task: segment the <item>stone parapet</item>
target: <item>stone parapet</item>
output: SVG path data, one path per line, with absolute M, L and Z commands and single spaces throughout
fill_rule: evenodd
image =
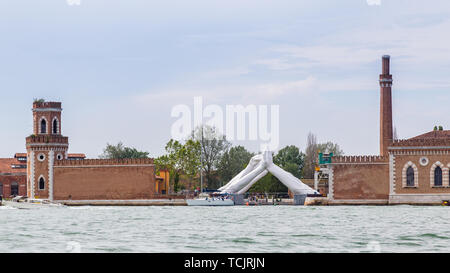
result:
M 389 157 L 387 156 L 366 155 L 365 155 L 361 156 L 334 156 L 332 159 L 332 164 L 347 163 L 388 163 Z
M 95 159 L 73 160 L 61 160 L 55 161 L 55 167 L 62 166 L 60 167 L 67 166 L 93 166 L 114 165 L 112 166 L 122 165 L 126 166 L 127 165 L 153 165 L 154 162 L 152 158 L 143 158 L 139 159 Z

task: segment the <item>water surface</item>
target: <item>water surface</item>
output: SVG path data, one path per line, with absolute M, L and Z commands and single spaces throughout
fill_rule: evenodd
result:
M 450 207 L 380 206 L 345 206 L 327 207 L 271 206 L 247 207 L 243 206 L 227 207 L 88 207 L 49 208 L 36 210 L 22 210 L 5 207 L 0 207 L 0 252 L 248 252 L 427 252 L 450 252 Z

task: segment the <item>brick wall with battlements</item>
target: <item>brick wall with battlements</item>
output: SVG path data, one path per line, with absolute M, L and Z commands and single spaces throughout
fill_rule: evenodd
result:
M 152 159 L 133 159 L 113 160 L 90 159 L 77 161 L 71 160 L 64 160 L 55 162 L 54 169 L 54 200 L 116 200 L 139 199 L 150 199 L 155 193 L 155 169 Z

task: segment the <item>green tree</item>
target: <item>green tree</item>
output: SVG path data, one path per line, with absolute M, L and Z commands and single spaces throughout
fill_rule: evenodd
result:
M 219 133 L 216 128 L 207 125 L 205 126 L 201 126 L 196 128 L 192 133 L 191 140 L 197 141 L 201 143 L 201 148 L 203 160 L 203 171 L 205 175 L 206 181 L 206 186 L 210 188 L 218 188 L 219 184 L 217 179 L 214 175 L 214 171 L 215 172 L 223 154 L 227 151 L 230 145 L 225 136 Z
M 112 145 L 108 143 L 105 149 L 104 150 L 102 155 L 100 155 L 100 158 L 107 159 L 121 159 L 140 158 L 146 158 L 150 157 L 148 152 L 140 151 L 134 148 L 124 146 L 122 142 L 120 142 L 116 145 Z
M 304 167 L 305 154 L 300 151 L 299 148 L 293 145 L 289 145 L 282 149 L 275 155 L 273 159 L 274 163 L 286 171 L 291 173 L 298 178 L 302 178 L 302 171 Z
M 304 166 L 305 158 L 305 154 L 300 151 L 299 148 L 293 145 L 285 147 L 279 151 L 273 158 L 273 162 L 281 168 L 298 178 L 302 178 L 302 170 Z M 252 186 L 249 191 L 252 192 L 263 192 L 268 193 L 283 192 L 287 192 L 288 188 L 280 181 L 276 177 L 269 173 L 263 178 Z
M 200 147 L 200 142 L 189 139 L 184 144 L 179 151 L 178 158 L 181 168 L 186 175 L 192 180 L 199 172 L 201 166 L 200 161 L 201 160 L 200 155 L 201 148 Z
M 162 169 L 167 169 L 169 172 L 171 178 L 171 182 L 173 182 L 173 189 L 176 193 L 183 185 L 178 185 L 180 173 L 187 175 L 188 179 L 192 182 L 198 173 L 200 169 L 200 143 L 191 139 L 187 140 L 184 144 L 179 141 L 171 139 L 165 146 L 166 154 L 155 159 L 155 164 L 158 171 Z
M 256 183 L 249 189 L 249 192 L 258 193 L 275 193 L 288 192 L 288 188 L 282 183 L 274 176 L 272 174 L 268 173 L 266 176 L 261 179 Z
M 217 170 L 219 177 L 220 186 L 221 186 L 228 182 L 235 176 L 241 172 L 247 165 L 254 154 L 248 151 L 242 146 L 235 146 L 237 147 L 232 147 L 224 153 L 219 162 L 217 166 Z

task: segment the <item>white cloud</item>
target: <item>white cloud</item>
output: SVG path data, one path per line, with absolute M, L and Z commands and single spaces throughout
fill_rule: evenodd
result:
M 367 4 L 371 6 L 376 5 L 378 6 L 381 5 L 381 0 L 367 0 Z
M 309 76 L 304 79 L 296 81 L 274 82 L 256 84 L 220 86 L 216 86 L 209 88 L 203 86 L 197 89 L 190 87 L 175 89 L 155 91 L 150 92 L 133 97 L 133 101 L 138 105 L 143 105 L 147 107 L 151 105 L 156 106 L 165 101 L 169 101 L 174 105 L 180 103 L 188 103 L 192 102 L 194 97 L 201 96 L 208 100 L 208 103 L 239 103 L 248 104 L 269 103 L 283 96 L 294 95 L 310 95 L 320 88 L 317 80 L 314 76 Z

